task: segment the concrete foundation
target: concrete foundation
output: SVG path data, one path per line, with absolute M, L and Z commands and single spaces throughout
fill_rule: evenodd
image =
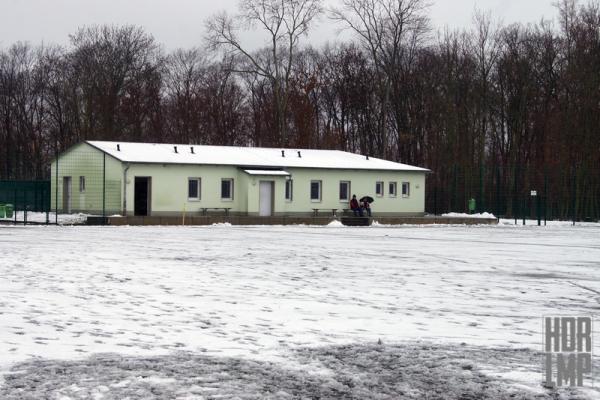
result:
M 220 223 L 229 223 L 233 225 L 326 225 L 337 219 L 332 217 L 297 217 L 283 216 L 265 217 L 243 216 L 200 216 L 186 217 L 185 220 L 181 217 L 165 217 L 152 216 L 148 217 L 134 216 L 128 217 L 107 217 L 107 224 L 116 226 L 123 225 L 210 225 Z M 403 225 L 412 224 L 417 225 L 440 224 L 484 225 L 493 225 L 498 223 L 498 219 L 464 218 L 455 218 L 431 216 L 417 217 L 405 217 L 401 216 L 397 217 L 385 216 L 380 217 L 374 216 L 372 219 L 380 224 L 393 225 Z M 98 224 L 98 220 L 88 220 L 88 224 Z

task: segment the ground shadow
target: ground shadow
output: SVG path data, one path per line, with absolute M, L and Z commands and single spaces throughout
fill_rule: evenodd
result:
M 362 399 L 476 399 L 587 398 L 575 390 L 533 392 L 481 373 L 481 366 L 495 365 L 508 370 L 519 368 L 530 368 L 539 370 L 541 382 L 540 354 L 528 350 L 510 349 L 493 349 L 467 346 L 438 345 L 418 342 L 400 345 L 387 345 L 382 343 L 311 348 L 304 348 L 292 351 L 290 365 L 238 358 L 209 356 L 199 353 L 181 352 L 165 356 L 137 357 L 114 354 L 99 354 L 83 360 L 65 361 L 38 359 L 16 365 L 4 378 L 0 391 L 0 398 L 9 400 L 46 399 L 218 399 Z

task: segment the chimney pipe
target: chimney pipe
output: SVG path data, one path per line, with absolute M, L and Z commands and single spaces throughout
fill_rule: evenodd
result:
M 120 144 L 117 144 L 117 151 L 120 151 Z
M 283 150 L 281 150 L 281 156 L 284 157 L 285 157 L 285 151 Z
M 367 154 L 366 156 L 366 160 L 369 160 L 369 156 Z
M 194 152 L 194 148 L 192 145 L 191 147 L 191 154 L 195 154 Z
M 296 152 L 298 153 L 298 157 L 301 158 L 302 156 L 301 157 L 301 152 L 300 151 Z
M 178 153 L 177 146 L 174 146 L 174 152 L 177 153 Z

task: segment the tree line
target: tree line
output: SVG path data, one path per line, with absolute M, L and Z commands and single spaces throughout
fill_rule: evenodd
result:
M 600 8 L 596 1 L 581 4 L 574 0 L 559 1 L 556 20 L 529 24 L 500 25 L 491 15 L 476 11 L 470 29 L 434 31 L 429 20 L 426 0 L 340 0 L 336 8 L 325 9 L 320 0 L 241 0 L 237 15 L 218 14 L 210 18 L 197 48 L 166 52 L 147 31 L 135 26 L 85 26 L 70 36 L 69 46 L 16 44 L 0 49 L 0 179 L 48 179 L 50 160 L 58 153 L 83 140 L 114 140 L 250 146 L 338 149 L 431 168 L 427 186 L 427 208 L 429 212 L 465 211 L 469 198 L 476 198 L 479 209 L 505 215 L 523 214 L 531 205 L 530 190 L 537 190 L 552 217 L 600 217 Z M 329 42 L 319 47 L 309 45 L 306 35 L 319 20 L 337 24 L 351 33 L 348 39 Z M 253 27 L 269 37 L 264 48 L 247 49 L 240 38 Z

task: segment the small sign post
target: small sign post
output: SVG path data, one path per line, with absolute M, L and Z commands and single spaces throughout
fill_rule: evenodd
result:
M 536 199 L 536 208 L 537 220 L 538 226 L 541 226 L 541 215 L 540 211 L 541 206 L 540 202 L 541 200 L 541 196 L 538 196 L 537 190 L 531 190 L 531 197 L 537 198 Z

